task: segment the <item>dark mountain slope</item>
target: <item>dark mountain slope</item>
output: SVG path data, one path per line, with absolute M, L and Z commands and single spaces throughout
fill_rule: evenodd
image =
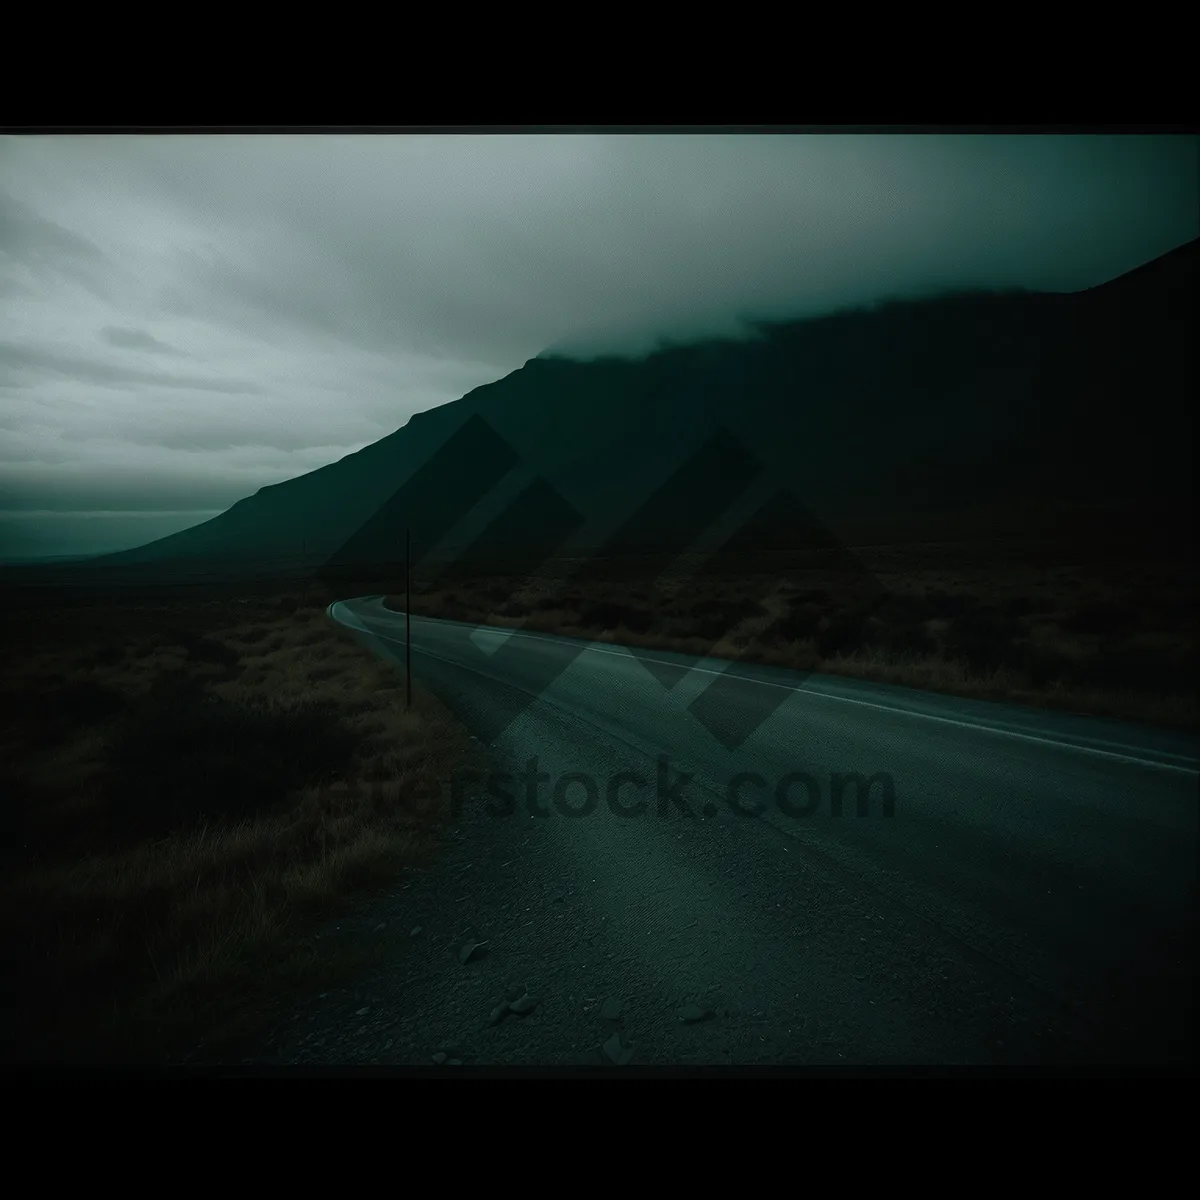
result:
M 945 514 L 988 508 L 1120 510 L 1156 521 L 1191 510 L 1199 239 L 1098 288 L 1075 294 L 969 294 L 887 304 L 815 319 L 762 325 L 757 338 L 668 347 L 640 361 L 536 358 L 508 376 L 415 418 L 400 430 L 337 463 L 256 493 L 207 523 L 99 562 L 115 565 L 183 560 L 258 563 L 310 553 L 344 564 L 397 559 L 405 525 L 420 527 L 419 548 L 463 546 L 491 523 L 513 543 L 554 544 L 573 527 L 575 548 L 597 545 L 682 463 L 722 428 L 760 457 L 771 473 L 827 521 L 903 512 Z M 504 518 L 506 475 L 515 488 L 536 478 L 540 488 Z M 661 527 L 654 534 L 679 549 L 679 532 Z

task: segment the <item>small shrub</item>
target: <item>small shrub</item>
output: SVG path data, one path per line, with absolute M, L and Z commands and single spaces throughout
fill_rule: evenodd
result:
M 947 632 L 945 644 L 948 656 L 964 661 L 975 671 L 986 672 L 994 670 L 1011 660 L 1011 645 L 1016 626 L 1013 619 L 992 608 L 983 608 L 964 613 L 954 618 Z
M 867 628 L 864 641 L 868 644 L 876 646 L 893 654 L 934 654 L 938 644 L 921 622 L 902 622 L 890 623 L 881 621 Z
M 940 589 L 928 591 L 924 598 L 924 612 L 927 617 L 936 618 L 957 617 L 977 608 L 978 600 L 969 594 L 961 593 L 950 593 Z
M 1067 656 L 1046 647 L 1028 643 L 1021 643 L 1012 648 L 1010 661 L 1035 687 L 1044 688 L 1061 682 L 1070 677 L 1073 665 L 1072 660 Z
M 1031 598 L 1024 596 L 1011 596 L 1006 599 L 1001 606 L 1001 610 L 1006 616 L 1017 617 L 1029 615 L 1035 610 L 1035 605 Z
M 41 700 L 40 706 L 51 716 L 56 716 L 72 724 L 88 724 L 110 719 L 125 709 L 127 701 L 123 693 L 90 677 L 84 677 L 69 681 L 61 687 L 46 694 Z
M 780 640 L 787 641 L 809 638 L 815 634 L 822 618 L 823 611 L 820 605 L 806 601 L 792 604 L 786 613 L 772 628 L 772 635 Z
M 210 636 L 203 636 L 190 642 L 187 647 L 190 658 L 196 661 L 220 666 L 227 669 L 235 668 L 241 660 L 238 652 L 228 645 Z
M 190 686 L 182 680 L 159 681 L 157 692 L 133 712 L 115 739 L 109 759 L 111 772 L 107 794 L 111 819 L 124 831 L 151 837 L 207 819 L 241 819 L 273 808 L 297 788 L 326 781 L 351 764 L 356 737 L 340 725 L 333 707 L 311 701 L 277 709 L 261 703 L 231 705 Z
M 696 616 L 719 616 L 733 626 L 750 617 L 762 615 L 765 611 L 759 603 L 747 597 L 720 598 L 701 600 L 694 603 L 691 608 L 691 613 Z
M 1095 601 L 1082 604 L 1077 607 L 1062 620 L 1063 627 L 1072 632 L 1104 636 L 1122 632 L 1133 626 L 1137 613 L 1130 606 L 1101 601 Z
M 91 662 L 93 666 L 104 667 L 117 665 L 124 660 L 126 651 L 124 647 L 117 644 L 110 643 L 97 647 L 91 656 Z
M 825 629 L 818 632 L 815 639 L 817 653 L 823 658 L 850 653 L 862 646 L 866 630 L 867 613 L 852 610 L 836 614 Z
M 878 618 L 888 624 L 899 626 L 911 626 L 919 623 L 928 616 L 928 604 L 924 596 L 907 593 L 895 593 L 886 597 L 877 608 L 875 614 Z
M 611 630 L 623 625 L 634 632 L 643 632 L 649 629 L 653 623 L 653 615 L 648 611 L 612 601 L 585 602 L 580 612 L 579 622 L 583 627 L 604 630 Z

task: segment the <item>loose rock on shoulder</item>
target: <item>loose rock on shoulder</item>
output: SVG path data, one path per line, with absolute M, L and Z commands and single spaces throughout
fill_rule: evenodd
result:
M 460 964 L 465 964 L 473 958 L 477 956 L 479 952 L 487 947 L 488 942 L 476 942 L 470 939 L 460 949 L 458 958 Z
M 610 1061 L 617 1065 L 627 1065 L 634 1054 L 634 1047 L 623 1042 L 622 1035 L 618 1032 L 612 1035 L 603 1045 L 602 1052 Z
M 604 1001 L 600 1013 L 601 1019 L 613 1021 L 619 1020 L 621 1016 L 623 1008 L 622 1001 L 615 997 L 607 997 Z

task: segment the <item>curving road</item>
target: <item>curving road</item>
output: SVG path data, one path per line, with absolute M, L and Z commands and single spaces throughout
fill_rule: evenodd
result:
M 392 906 L 391 926 L 421 925 L 363 990 L 314 1005 L 276 1038 L 274 1054 L 288 1061 L 426 1062 L 440 1048 L 466 1063 L 528 1063 L 1043 1064 L 1176 1064 L 1193 1062 L 1197 876 L 1197 740 L 1109 722 L 796 672 L 413 617 L 413 671 L 440 693 L 490 749 L 496 776 L 455 782 L 460 805 L 447 860 Z M 329 613 L 386 656 L 403 662 L 404 618 L 369 596 L 332 605 Z M 488 1020 L 509 985 L 539 1001 L 531 1013 Z M 464 964 L 453 953 L 468 938 L 487 944 Z

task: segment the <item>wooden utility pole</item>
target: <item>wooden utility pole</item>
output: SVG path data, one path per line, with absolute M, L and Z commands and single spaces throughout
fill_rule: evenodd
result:
M 406 693 L 406 708 L 411 708 L 411 577 L 411 530 L 406 526 L 405 588 L 405 605 L 406 627 L 405 652 Z

